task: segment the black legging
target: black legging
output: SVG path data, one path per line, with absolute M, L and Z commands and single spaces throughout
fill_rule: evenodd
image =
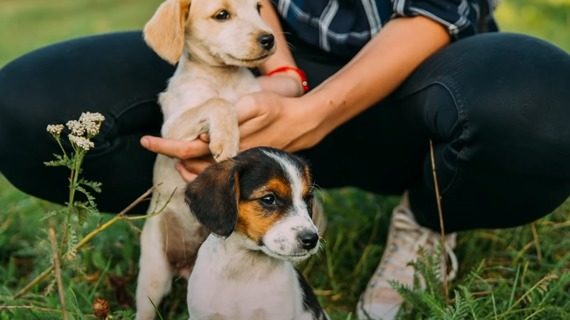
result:
M 337 129 L 314 148 L 299 153 L 312 163 L 317 184 L 323 188 L 353 186 L 377 193 L 399 193 L 409 189 L 412 209 L 421 225 L 439 229 L 428 150 L 428 139 L 434 140 L 438 175 L 442 192 L 446 231 L 517 226 L 544 216 L 562 203 L 570 193 L 570 55 L 544 41 L 520 35 L 495 33 L 474 36 L 454 43 L 434 55 L 419 67 L 394 94 Z M 56 145 L 45 131 L 46 125 L 76 119 L 83 111 L 102 112 L 106 118 L 94 150 L 87 154 L 84 173 L 88 178 L 103 182 L 103 192 L 97 200 L 101 210 L 111 212 L 120 210 L 150 186 L 154 155 L 139 146 L 139 138 L 145 134 L 158 135 L 162 118 L 156 98 L 173 72 L 173 67 L 162 61 L 145 45 L 139 32 L 127 32 L 88 37 L 57 44 L 30 53 L 5 66 L 0 72 L 0 170 L 16 187 L 34 196 L 61 203 L 67 200 L 67 174 L 65 170 L 45 167 L 42 163 L 58 152 Z M 305 70 L 312 88 L 341 68 L 346 61 L 331 57 L 297 42 L 292 46 L 299 66 Z

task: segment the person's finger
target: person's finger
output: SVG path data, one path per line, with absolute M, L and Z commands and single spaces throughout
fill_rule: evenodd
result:
M 141 145 L 152 152 L 159 153 L 164 155 L 181 159 L 185 159 L 199 157 L 209 154 L 208 144 L 198 139 L 193 141 L 183 141 L 150 136 L 143 136 L 140 141 Z
M 241 98 L 236 105 L 238 113 L 238 118 L 240 134 L 242 138 L 261 131 L 271 122 L 273 117 L 271 108 L 273 108 L 275 102 L 268 98 L 267 93 L 251 95 Z
M 253 119 L 243 123 L 239 125 L 240 137 L 243 139 L 247 138 L 252 136 L 252 135 L 257 133 L 265 128 L 265 124 L 259 119 Z
M 209 134 L 207 133 L 203 133 L 201 134 L 200 134 L 198 138 L 202 141 L 206 143 L 209 143 L 210 141 Z
M 175 167 L 181 176 L 183 180 L 189 183 L 193 181 L 197 176 L 197 174 L 191 172 L 186 169 L 185 166 L 178 162 Z
M 237 102 L 235 106 L 237 110 L 238 116 L 238 123 L 240 124 L 244 123 L 249 120 L 253 119 L 259 116 L 262 112 L 258 105 L 258 99 L 253 95 L 248 95 L 243 97 Z
M 188 171 L 195 174 L 199 174 L 208 167 L 214 163 L 213 157 L 209 156 L 203 158 L 184 161 L 184 160 L 180 162 L 185 168 Z
M 240 151 L 244 151 L 258 146 L 259 144 L 255 142 L 257 140 L 253 139 L 244 139 L 240 141 L 240 145 L 239 147 Z

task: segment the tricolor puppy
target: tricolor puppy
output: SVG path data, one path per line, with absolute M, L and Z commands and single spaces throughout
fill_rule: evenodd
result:
M 212 233 L 200 248 L 194 269 L 188 282 L 188 304 L 190 319 L 197 320 L 283 320 L 328 319 L 311 289 L 300 273 L 296 271 L 293 263 L 304 260 L 316 252 L 319 247 L 319 233 L 311 218 L 313 203 L 312 182 L 308 166 L 296 156 L 270 148 L 256 148 L 242 152 L 236 157 L 211 166 L 190 183 L 186 191 L 186 200 L 197 219 Z
M 238 120 L 233 105 L 241 96 L 260 90 L 259 84 L 248 68 L 255 67 L 267 59 L 275 50 L 273 33 L 260 17 L 260 3 L 256 0 L 165 0 L 144 28 L 145 40 L 157 54 L 177 67 L 164 92 L 160 94 L 159 99 L 164 117 L 162 136 L 167 138 L 190 141 L 206 131 L 209 135 L 211 152 L 217 162 L 237 155 L 239 144 Z M 178 275 L 188 277 L 192 269 L 197 251 L 207 233 L 189 212 L 184 200 L 185 183 L 175 168 L 177 160 L 158 154 L 154 168 L 154 185 L 158 187 L 153 194 L 150 206 L 151 210 L 164 209 L 160 214 L 147 219 L 141 237 L 140 269 L 137 287 L 137 319 L 154 319 L 155 310 L 164 295 L 170 291 L 172 277 Z

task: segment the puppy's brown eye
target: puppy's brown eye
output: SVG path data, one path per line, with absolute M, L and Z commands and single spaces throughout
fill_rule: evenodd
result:
M 262 6 L 261 3 L 257 3 L 257 7 L 256 8 L 258 13 L 262 12 L 261 11 Z
M 226 10 L 225 9 L 221 9 L 214 14 L 213 18 L 216 20 L 222 21 L 229 20 L 231 17 L 230 13 Z
M 275 206 L 277 201 L 275 195 L 271 193 L 272 194 L 268 194 L 259 199 L 264 206 L 269 206 L 267 207 Z

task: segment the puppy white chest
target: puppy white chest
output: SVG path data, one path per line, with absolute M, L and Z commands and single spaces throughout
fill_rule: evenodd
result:
M 176 71 L 175 75 L 170 79 L 167 90 L 160 95 L 160 102 L 166 123 L 173 118 L 177 118 L 189 109 L 195 108 L 210 99 L 215 98 L 223 99 L 232 104 L 236 102 L 243 96 L 261 90 L 258 81 L 248 69 L 244 68 L 238 68 L 233 71 L 229 70 L 221 71 L 214 73 L 211 69 L 206 69 L 189 61 L 181 61 L 181 65 Z
M 235 233 L 226 240 L 210 235 L 200 250 L 194 271 L 189 279 L 188 288 L 188 303 L 190 318 L 194 320 L 210 319 L 245 320 L 284 320 L 299 319 L 302 312 L 302 294 L 296 273 L 291 264 L 273 259 L 266 258 L 262 253 L 244 249 L 236 250 L 235 242 L 243 241 Z

